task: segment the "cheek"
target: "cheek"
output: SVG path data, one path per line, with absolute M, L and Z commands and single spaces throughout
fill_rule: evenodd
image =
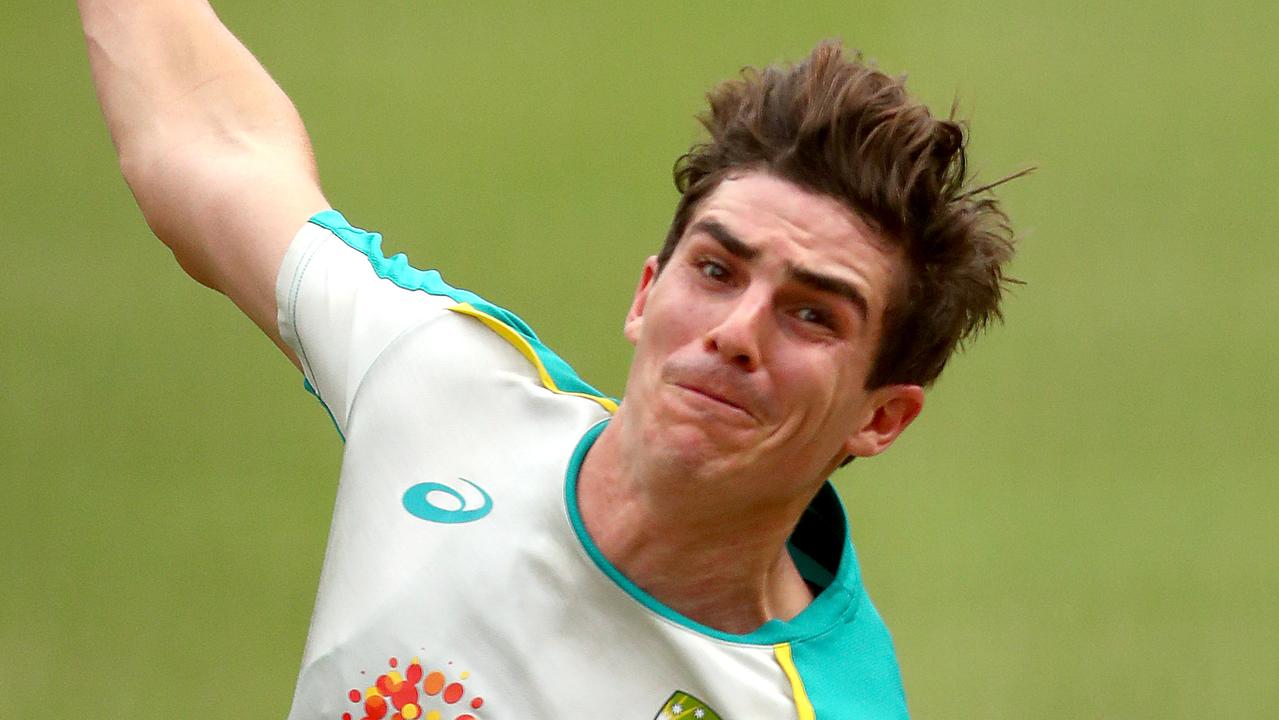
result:
M 784 386 L 787 399 L 804 407 L 811 420 L 821 422 L 833 419 L 842 421 L 847 416 L 854 414 L 863 394 L 861 387 L 847 367 L 823 355 L 807 355 L 791 360 L 784 369 L 784 374 L 787 379 Z
M 664 366 L 687 346 L 691 330 L 685 325 L 686 321 L 677 314 L 662 313 L 661 308 L 651 306 L 645 315 L 642 328 L 638 334 L 632 361 L 632 373 L 638 377 L 643 377 L 646 385 L 658 383 L 662 374 Z
M 645 319 L 645 343 L 659 353 L 669 352 L 687 345 L 701 337 L 702 329 L 697 320 L 705 314 L 689 310 L 690 305 L 674 302 L 664 297 L 663 301 L 651 305 Z

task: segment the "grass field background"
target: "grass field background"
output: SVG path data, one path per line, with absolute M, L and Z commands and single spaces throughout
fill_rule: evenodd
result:
M 313 134 L 327 195 L 354 223 L 385 232 L 389 246 L 520 313 L 591 382 L 618 395 L 629 356 L 619 328 L 642 259 L 659 245 L 675 201 L 669 166 L 694 138 L 703 91 L 745 65 L 801 57 L 820 38 L 840 36 L 894 73 L 909 72 L 914 91 L 942 112 L 957 93 L 972 127 L 974 166 L 986 181 L 1033 163 L 1041 169 L 1001 193 L 1024 240 L 1012 273 L 1027 282 L 1007 302 L 1007 323 L 955 361 L 930 396 L 924 416 L 890 453 L 839 473 L 867 581 L 895 636 L 911 708 L 917 718 L 1269 718 L 1279 716 L 1279 281 L 1279 91 L 1273 47 L 1279 12 L 1273 3 L 641 3 L 613 9 L 597 3 L 261 3 L 238 0 L 215 6 L 293 97 Z M 318 577 L 341 455 L 337 434 L 294 370 L 227 301 L 187 279 L 145 227 L 120 177 L 94 98 L 73 4 L 24 2 L 0 22 L 0 206 L 4 219 L 0 315 L 0 717 L 281 717 L 287 712 Z

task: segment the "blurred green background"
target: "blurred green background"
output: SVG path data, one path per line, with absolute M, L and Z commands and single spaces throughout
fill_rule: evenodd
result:
M 1267 718 L 1279 716 L 1279 335 L 1273 315 L 1279 306 L 1279 92 L 1273 48 L 1279 12 L 1273 3 L 638 3 L 614 8 L 598 3 L 266 3 L 235 0 L 215 6 L 297 102 L 313 136 L 328 197 L 357 224 L 385 232 L 388 244 L 520 313 L 597 387 L 619 394 L 629 354 L 619 328 L 642 259 L 659 245 L 675 201 L 669 166 L 694 138 L 703 91 L 745 65 L 802 57 L 818 38 L 840 36 L 893 73 L 910 72 L 912 90 L 944 113 L 956 93 L 973 129 L 973 164 L 984 181 L 1034 163 L 1040 172 L 1001 191 L 1023 242 L 1012 273 L 1028 282 L 1008 300 L 1006 324 L 958 358 L 931 394 L 926 413 L 890 454 L 840 471 L 866 578 L 896 640 L 912 711 L 919 718 Z M 0 30 L 0 209 L 5 220 L 0 296 L 0 717 L 281 717 L 287 712 L 317 583 L 340 458 L 340 443 L 322 408 L 302 390 L 300 376 L 227 301 L 187 279 L 142 222 L 122 181 L 94 97 L 72 3 L 10 3 Z

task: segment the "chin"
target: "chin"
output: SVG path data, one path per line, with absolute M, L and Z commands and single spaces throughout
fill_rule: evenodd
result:
M 650 425 L 643 434 L 645 454 L 660 464 L 680 467 L 683 472 L 695 473 L 701 469 L 738 464 L 746 460 L 750 449 L 757 444 L 750 438 L 746 438 L 739 428 L 718 427 L 707 423 L 677 422 L 657 422 Z

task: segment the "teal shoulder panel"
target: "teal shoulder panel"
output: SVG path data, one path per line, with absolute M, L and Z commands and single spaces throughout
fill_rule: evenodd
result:
M 817 717 L 822 720 L 905 720 L 908 714 L 899 668 L 889 631 L 866 594 L 859 591 L 858 608 L 847 624 L 827 634 L 793 643 L 791 647 L 793 660 Z
M 511 328 L 526 339 L 560 390 L 602 397 L 606 397 L 579 377 L 572 367 L 544 344 L 527 324 L 514 313 L 489 302 L 473 292 L 452 287 L 443 280 L 439 272 L 435 270 L 424 271 L 411 266 L 403 252 L 387 258 L 382 251 L 382 238 L 380 234 L 353 227 L 339 211 L 330 209 L 318 213 L 310 219 L 311 223 L 327 229 L 349 246 L 365 255 L 377 275 L 407 290 L 419 290 L 434 295 L 449 297 L 459 303 L 467 303 Z

